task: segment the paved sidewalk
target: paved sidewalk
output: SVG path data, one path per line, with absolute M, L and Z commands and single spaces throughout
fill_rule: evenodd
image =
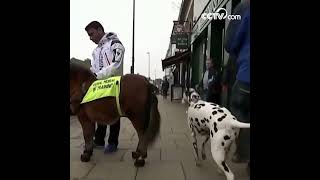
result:
M 207 160 L 203 161 L 202 166 L 198 167 L 195 165 L 189 131 L 186 120 L 186 112 L 187 106 L 177 102 L 170 102 L 169 98 L 164 100 L 158 95 L 159 105 L 159 109 L 161 116 L 161 126 L 160 135 L 153 146 L 149 148 L 145 166 L 141 168 L 136 168 L 131 157 L 131 152 L 135 150 L 138 142 L 137 135 L 130 121 L 126 118 L 121 118 L 121 125 L 119 141 L 119 150 L 111 155 L 107 155 L 103 153 L 103 149 L 95 149 L 90 162 L 84 163 L 80 161 L 80 157 L 84 143 L 81 126 L 75 116 L 70 116 L 70 163 L 71 175 L 70 179 L 89 180 L 167 180 L 213 180 L 226 180 L 225 176 L 218 173 L 216 164 L 212 159 L 210 149 L 209 151 L 210 143 L 209 141 L 206 148 Z M 233 164 L 229 159 L 227 162 L 234 173 L 237 180 L 247 180 L 251 178 L 246 173 L 246 164 Z M 198 143 L 202 143 L 203 137 Z

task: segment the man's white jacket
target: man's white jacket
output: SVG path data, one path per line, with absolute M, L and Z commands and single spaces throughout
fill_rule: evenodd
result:
M 123 62 L 125 49 L 121 42 L 119 40 L 116 34 L 112 32 L 109 32 L 104 35 L 98 44 L 98 45 L 94 50 L 92 54 L 93 58 L 91 61 L 91 66 L 90 70 L 97 75 L 97 79 L 105 79 L 114 76 L 123 75 Z

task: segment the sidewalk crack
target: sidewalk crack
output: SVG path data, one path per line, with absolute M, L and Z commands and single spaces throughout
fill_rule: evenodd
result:
M 96 165 L 96 163 L 93 163 L 92 169 L 91 167 L 88 172 L 84 177 L 84 178 L 88 178 L 87 177 L 92 170 Z
M 186 180 L 186 176 L 184 168 L 182 161 L 180 161 L 180 163 L 184 177 L 185 180 Z

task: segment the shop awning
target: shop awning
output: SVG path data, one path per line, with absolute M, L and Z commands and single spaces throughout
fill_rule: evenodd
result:
M 180 53 L 176 53 L 176 55 L 174 56 L 169 57 L 163 60 L 162 61 L 162 68 L 163 70 L 167 67 L 172 65 L 175 64 L 182 62 L 188 62 L 190 59 L 190 50 L 187 50 L 187 51 Z

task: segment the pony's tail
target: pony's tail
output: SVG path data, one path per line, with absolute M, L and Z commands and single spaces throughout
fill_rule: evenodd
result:
M 145 135 L 148 145 L 152 145 L 154 142 L 156 138 L 159 133 L 160 129 L 160 118 L 161 120 L 160 114 L 158 110 L 158 100 L 156 95 L 155 94 L 155 87 L 153 84 L 149 83 L 148 88 L 148 101 L 146 109 L 147 109 L 146 114 L 146 122 L 147 120 L 145 130 Z

